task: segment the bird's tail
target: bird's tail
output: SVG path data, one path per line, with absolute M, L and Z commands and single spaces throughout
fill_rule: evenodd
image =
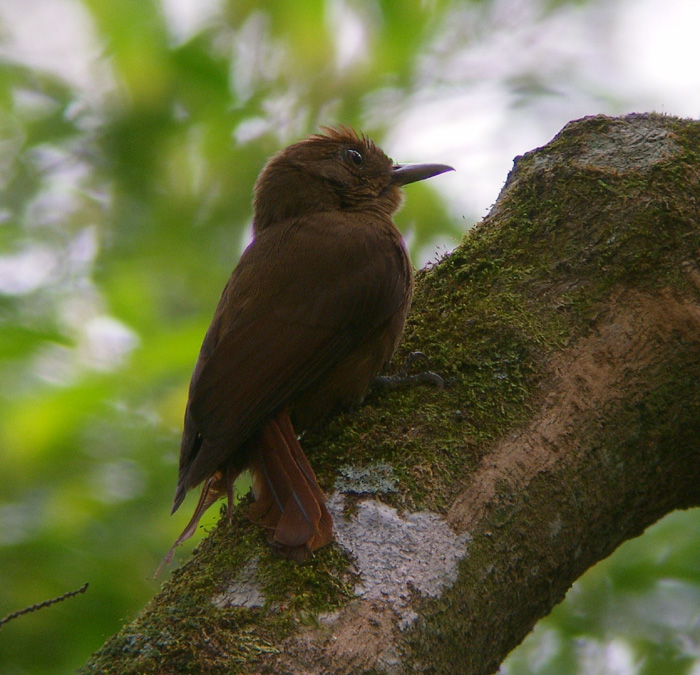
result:
M 330 542 L 332 538 L 332 519 L 314 473 L 300 445 L 286 409 L 282 409 L 263 429 L 250 461 L 255 502 L 251 507 L 249 518 L 269 529 L 271 541 L 288 549 L 292 557 L 303 557 L 307 551 L 312 551 Z
M 171 562 L 176 548 L 193 535 L 202 516 L 211 505 L 224 495 L 228 495 L 229 519 L 232 506 L 232 485 L 239 472 L 234 475 L 230 472 L 225 473 L 221 471 L 217 471 L 205 481 L 196 509 L 189 522 L 161 562 L 155 574 L 156 579 L 164 567 Z

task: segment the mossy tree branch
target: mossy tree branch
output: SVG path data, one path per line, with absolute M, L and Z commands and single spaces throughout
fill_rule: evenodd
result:
M 655 115 L 634 115 L 624 118 L 593 117 L 572 123 L 545 147 L 518 158 L 495 207 L 450 256 L 419 276 L 417 295 L 398 362 L 412 349 L 424 351 L 449 384 L 444 392 L 426 387 L 372 394 L 363 409 L 335 419 L 302 441 L 333 506 L 339 543 L 320 552 L 310 564 L 300 566 L 274 556 L 259 529 L 249 524 L 239 509 L 232 529 L 223 521 L 136 620 L 105 644 L 81 672 L 400 673 L 491 673 L 585 570 L 671 510 L 700 505 L 700 123 Z

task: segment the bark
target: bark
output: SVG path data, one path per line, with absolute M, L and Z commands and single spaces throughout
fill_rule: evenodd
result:
M 412 350 L 420 348 L 449 383 L 444 392 L 429 387 L 373 392 L 361 410 L 337 418 L 302 440 L 329 498 L 336 524 L 336 542 L 303 566 L 275 557 L 261 531 L 245 521 L 243 504 L 230 528 L 223 520 L 139 616 L 99 650 L 81 672 L 120 673 L 491 673 L 583 572 L 668 512 L 700 503 L 700 123 L 657 115 L 633 115 L 624 118 L 592 117 L 569 124 L 549 145 L 518 158 L 495 207 L 450 256 L 419 275 L 416 299 L 397 364 Z

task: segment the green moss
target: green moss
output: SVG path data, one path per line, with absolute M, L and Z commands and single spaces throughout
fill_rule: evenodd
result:
M 338 546 L 329 546 L 321 550 L 305 563 L 300 565 L 290 561 L 276 554 L 269 547 L 261 563 L 257 577 L 263 586 L 263 590 L 269 604 L 278 605 L 293 612 L 318 613 L 338 608 L 346 599 L 353 597 L 354 578 L 348 571 L 349 561 L 345 553 Z
M 307 563 L 300 565 L 276 554 L 267 543 L 263 531 L 246 520 L 241 509 L 235 510 L 233 526 L 229 526 L 222 510 L 222 517 L 214 531 L 195 551 L 191 560 L 173 573 L 157 600 L 149 605 L 136 620 L 107 642 L 80 673 L 160 673 L 164 672 L 221 673 L 245 672 L 244 664 L 256 662 L 263 655 L 277 652 L 275 645 L 301 622 L 315 624 L 317 613 L 337 608 L 352 595 L 353 579 L 348 570 L 349 560 L 338 546 L 325 547 Z M 258 559 L 257 579 L 265 596 L 265 604 L 262 608 L 218 607 L 211 600 L 225 590 L 252 556 Z M 231 663 L 242 668 L 231 670 Z
M 700 391 L 696 371 L 686 365 L 700 362 L 700 345 L 696 342 L 665 343 L 667 354 L 656 357 L 655 364 L 637 374 L 637 380 L 645 385 L 611 402 L 582 428 L 579 440 L 587 455 L 581 469 L 596 477 L 592 480 L 561 480 L 546 472 L 534 478 L 527 489 L 527 500 L 506 485 L 498 486 L 498 506 L 490 513 L 487 526 L 476 533 L 469 545 L 469 556 L 463 561 L 461 580 L 440 598 L 424 600 L 419 611 L 425 622 L 408 634 L 415 654 L 431 664 L 436 653 L 444 654 L 440 667 L 430 672 L 443 673 L 454 672 L 444 664 L 478 664 L 474 672 L 491 672 L 489 665 L 472 656 L 480 653 L 482 640 L 502 641 L 511 648 L 523 635 L 508 636 L 508 619 L 524 614 L 531 622 L 537 607 L 543 616 L 563 598 L 567 588 L 566 579 L 577 579 L 591 563 L 612 553 L 624 540 L 642 533 L 645 527 L 675 508 L 697 505 L 700 493 L 696 472 L 687 469 L 697 459 L 697 440 L 700 436 Z M 586 519 L 599 524 L 596 538 L 579 537 L 580 531 L 561 532 L 561 537 L 572 537 L 578 554 L 563 558 L 558 550 L 548 562 L 547 553 L 553 542 L 545 529 L 527 522 L 522 513 L 529 509 L 541 519 L 548 511 L 541 506 L 552 501 L 552 481 L 566 486 L 571 510 L 586 508 Z M 496 586 L 516 570 L 517 594 L 507 596 L 478 592 L 485 584 Z M 548 575 L 531 574 L 535 568 L 546 565 L 555 570 L 561 584 L 554 584 Z M 475 624 L 487 624 L 496 616 L 499 623 L 477 637 L 469 632 Z M 492 566 L 502 547 L 507 547 L 511 566 Z M 553 522 L 559 515 L 570 526 L 578 521 L 560 512 L 566 503 L 560 501 L 551 515 Z M 659 470 L 659 458 L 674 458 L 677 468 Z M 677 477 L 686 477 L 687 489 L 678 489 Z M 485 599 L 500 606 L 492 611 L 481 603 Z M 496 533 L 516 523 L 504 537 Z M 679 492 L 687 498 L 687 504 L 678 504 Z M 673 485 L 664 483 L 673 475 Z M 498 657 L 490 667 L 497 668 Z M 504 602 L 512 603 L 504 611 Z

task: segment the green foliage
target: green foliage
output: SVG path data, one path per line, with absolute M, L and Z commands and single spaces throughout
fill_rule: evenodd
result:
M 697 560 L 700 553 L 700 534 L 696 512 L 676 512 L 650 528 L 642 537 L 626 542 L 608 559 L 591 570 L 576 583 L 563 603 L 537 625 L 536 629 L 508 659 L 503 669 L 507 675 L 524 675 L 535 672 L 545 675 L 575 672 L 637 672 L 644 675 L 663 673 L 683 674 L 690 672 L 696 658 L 694 645 L 697 638 L 697 609 L 700 598 Z M 619 670 L 605 669 L 615 662 Z

